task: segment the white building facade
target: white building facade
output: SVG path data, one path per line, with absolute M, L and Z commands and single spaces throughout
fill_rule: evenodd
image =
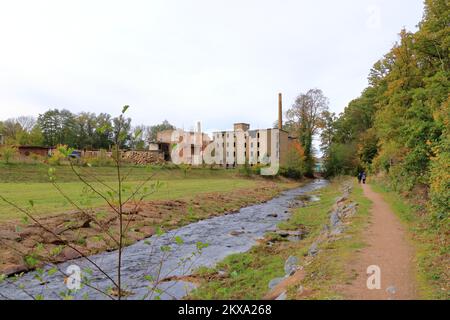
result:
M 240 123 L 234 125 L 234 131 L 228 131 L 214 132 L 213 137 L 215 149 L 215 159 L 216 164 L 226 166 L 233 166 L 246 164 L 253 165 L 265 165 L 276 162 L 281 163 L 284 161 L 283 156 L 283 149 L 282 144 L 284 140 L 287 148 L 288 138 L 288 133 L 279 129 L 266 129 L 250 130 L 249 124 Z

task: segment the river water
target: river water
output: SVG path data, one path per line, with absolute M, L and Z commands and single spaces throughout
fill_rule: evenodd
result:
M 126 299 L 181 299 L 196 286 L 191 283 L 179 278 L 190 274 L 200 266 L 211 267 L 229 255 L 248 251 L 260 239 L 268 232 L 275 231 L 278 223 L 288 219 L 290 203 L 298 196 L 321 188 L 327 184 L 327 180 L 316 180 L 302 187 L 286 191 L 277 197 L 265 203 L 242 208 L 239 212 L 212 218 L 187 225 L 178 229 L 140 241 L 124 249 L 121 276 L 123 286 L 130 294 Z M 38 295 L 46 299 L 61 299 L 62 292 L 67 292 L 67 287 L 64 281 L 68 266 L 78 266 L 86 277 L 89 286 L 84 286 L 71 295 L 76 299 L 110 299 L 103 293 L 112 287 L 112 282 L 83 257 L 57 265 L 60 271 L 50 275 L 45 273 L 38 280 L 36 271 L 27 273 L 15 282 L 9 280 L 0 284 L 0 299 L 29 299 Z M 117 252 L 107 252 L 89 257 L 113 279 L 117 277 Z M 205 243 L 209 245 L 199 251 L 198 243 Z M 168 281 L 161 282 L 154 280 L 168 279 Z M 43 269 L 48 270 L 55 266 L 49 266 Z

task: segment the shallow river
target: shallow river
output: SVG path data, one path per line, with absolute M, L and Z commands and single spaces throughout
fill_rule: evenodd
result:
M 126 291 L 133 293 L 126 299 L 180 299 L 194 288 L 193 284 L 177 278 L 162 282 L 157 286 L 152 284 L 156 280 L 166 279 L 170 277 L 182 277 L 190 274 L 197 268 L 202 266 L 211 267 L 229 255 L 248 251 L 251 247 L 269 231 L 275 231 L 279 222 L 288 219 L 289 215 L 288 211 L 290 202 L 300 195 L 322 188 L 327 184 L 327 180 L 316 180 L 303 187 L 286 191 L 279 196 L 265 203 L 242 208 L 239 212 L 212 218 L 188 225 L 161 235 L 138 242 L 124 249 L 123 253 L 122 282 Z M 36 271 L 28 273 L 14 283 L 10 281 L 0 285 L 0 299 L 29 299 L 33 296 L 40 295 L 46 299 L 61 299 L 61 292 L 67 291 L 64 274 L 69 266 L 73 265 L 78 266 L 87 277 L 89 286 L 84 286 L 74 294 L 74 299 L 110 299 L 98 290 L 105 292 L 112 286 L 112 282 L 85 259 L 82 258 L 57 265 L 60 271 L 50 275 L 46 274 L 40 279 L 36 279 Z M 89 257 L 113 279 L 117 277 L 117 252 L 107 252 Z M 200 253 L 197 246 L 198 242 L 209 244 Z

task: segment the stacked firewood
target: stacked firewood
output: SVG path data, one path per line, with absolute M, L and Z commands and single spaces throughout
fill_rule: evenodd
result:
M 142 165 L 153 164 L 162 164 L 165 162 L 164 159 L 164 155 L 161 153 L 157 151 L 127 151 L 121 153 L 123 161 L 129 163 Z

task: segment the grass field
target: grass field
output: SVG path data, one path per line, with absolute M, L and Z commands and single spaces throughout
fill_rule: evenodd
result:
M 149 186 L 160 180 L 161 185 L 156 192 L 146 198 L 150 200 L 159 199 L 182 199 L 206 192 L 224 192 L 236 189 L 252 188 L 257 185 L 259 180 L 239 176 L 236 170 L 229 170 L 193 169 L 187 172 L 179 169 L 166 169 L 159 167 L 136 167 L 124 167 L 124 174 L 130 173 L 125 185 L 127 189 L 125 196 L 142 181 L 153 174 L 154 176 Z M 0 195 L 22 207 L 31 207 L 30 200 L 34 203 L 33 209 L 37 215 L 62 212 L 74 209 L 51 184 L 47 175 L 49 167 L 45 165 L 37 165 L 15 164 L 10 165 L 0 164 Z M 84 207 L 96 207 L 105 205 L 105 201 L 87 189 L 77 178 L 68 166 L 60 166 L 56 168 L 57 183 L 72 200 Z M 81 169 L 84 174 L 92 179 L 93 175 L 109 183 L 112 187 L 116 187 L 116 173 L 112 167 L 93 167 Z M 20 213 L 0 200 L 0 221 L 13 219 L 21 217 Z M 94 183 L 103 193 L 107 188 Z
M 180 169 L 172 167 L 156 166 L 123 166 L 123 174 L 130 172 L 128 181 L 140 181 L 153 174 L 155 179 L 164 180 L 183 179 L 187 178 L 192 179 L 204 179 L 211 178 L 215 179 L 222 178 L 226 179 L 234 177 L 238 174 L 237 170 L 210 169 L 208 168 L 193 168 L 185 173 Z M 27 183 L 34 182 L 45 183 L 49 182 L 48 173 L 50 166 L 45 164 L 32 164 L 16 163 L 6 164 L 0 160 L 0 183 L 14 183 L 23 182 Z M 84 175 L 95 175 L 106 181 L 117 181 L 116 170 L 112 167 L 82 167 L 78 168 Z M 56 169 L 57 180 L 60 182 L 78 182 L 78 180 L 68 165 L 52 167 Z

